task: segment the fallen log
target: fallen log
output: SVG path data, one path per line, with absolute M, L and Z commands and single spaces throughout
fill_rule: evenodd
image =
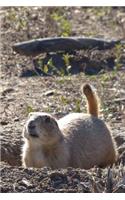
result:
M 121 41 L 117 41 L 113 40 L 109 41 L 103 39 L 93 38 L 81 37 L 83 38 L 77 37 L 64 37 L 66 38 L 60 37 L 56 37 L 58 38 L 44 38 L 36 39 L 28 41 L 17 43 L 12 46 L 13 50 L 18 53 L 23 55 L 30 56 L 36 56 L 40 54 L 41 53 L 55 52 L 68 51 L 78 50 L 85 49 L 91 49 L 95 48 L 100 50 L 109 49 L 113 48 L 114 46 L 120 42 Z

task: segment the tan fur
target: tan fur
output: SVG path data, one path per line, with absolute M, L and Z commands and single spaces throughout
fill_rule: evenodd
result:
M 51 169 L 60 168 L 65 168 L 70 166 L 76 168 L 81 168 L 88 169 L 92 167 L 97 166 L 104 167 L 108 165 L 112 165 L 116 160 L 117 156 L 116 145 L 113 139 L 110 131 L 106 125 L 102 120 L 98 118 L 98 98 L 92 90 L 90 85 L 87 84 L 83 86 L 83 90 L 88 100 L 90 114 L 76 113 L 72 113 L 58 120 L 57 120 L 51 115 L 47 113 L 38 112 L 30 114 L 29 118 L 26 123 L 23 133 L 25 141 L 23 148 L 22 155 L 22 162 L 24 167 L 34 167 L 38 168 L 46 166 L 53 168 Z
M 83 93 L 84 93 L 87 99 L 87 105 L 88 103 L 87 109 L 88 107 L 88 113 L 92 114 L 94 116 L 98 117 L 99 113 L 99 108 L 100 102 L 99 104 L 99 99 L 95 92 L 94 92 L 89 84 L 86 84 L 82 86 Z

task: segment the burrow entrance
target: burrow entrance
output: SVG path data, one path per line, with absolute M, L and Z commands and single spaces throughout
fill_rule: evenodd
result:
M 20 166 L 22 165 L 21 160 L 21 151 L 23 143 L 22 141 L 18 141 L 18 143 L 16 140 L 15 144 L 12 144 L 10 140 L 10 143 L 6 143 L 2 142 L 1 147 L 1 161 L 12 166 Z

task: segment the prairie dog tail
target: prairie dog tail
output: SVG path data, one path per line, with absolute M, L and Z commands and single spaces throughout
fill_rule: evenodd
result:
M 86 84 L 82 86 L 82 90 L 85 95 L 87 99 L 87 109 L 88 113 L 89 113 L 94 116 L 98 117 L 99 113 L 99 105 L 100 105 L 98 96 L 95 91 L 94 92 L 90 84 Z

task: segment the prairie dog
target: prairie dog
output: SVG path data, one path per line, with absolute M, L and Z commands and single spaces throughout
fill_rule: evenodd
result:
M 51 167 L 52 169 L 69 167 L 80 168 L 88 169 L 96 166 L 104 167 L 108 165 L 112 165 L 116 161 L 117 157 L 117 153 L 115 141 L 113 139 L 110 131 L 106 125 L 102 120 L 98 118 L 99 109 L 98 96 L 94 92 L 89 84 L 85 84 L 82 88 L 83 92 L 86 96 L 88 103 L 88 114 L 78 113 L 72 113 L 65 116 L 57 120 L 51 115 L 47 113 L 39 112 L 30 113 L 29 118 L 24 126 L 23 135 L 25 142 L 23 147 L 22 156 L 22 163 L 24 167 L 31 167 L 40 168 L 46 166 Z

